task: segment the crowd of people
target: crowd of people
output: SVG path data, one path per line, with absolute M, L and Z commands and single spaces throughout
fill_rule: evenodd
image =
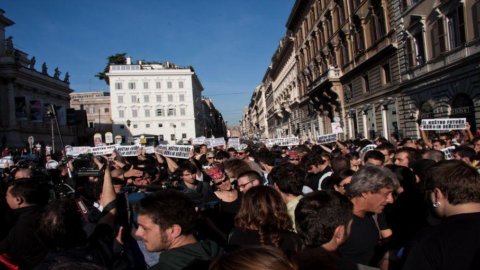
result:
M 8 155 L 12 161 L 1 173 L 1 191 L 5 197 L 0 205 L 0 269 L 209 269 L 213 270 L 258 269 L 480 269 L 480 138 L 466 132 L 431 134 L 421 130 L 422 139 L 395 141 L 379 138 L 374 140 L 358 139 L 324 144 L 304 143 L 290 147 L 280 146 L 267 147 L 260 142 L 247 141 L 236 147 L 208 149 L 206 145 L 195 146 L 188 159 L 175 159 L 158 153 L 148 154 L 141 150 L 133 157 L 122 157 L 116 152 L 103 156 L 81 155 L 74 158 L 61 155 L 39 155 L 22 158 L 4 149 L 1 156 Z

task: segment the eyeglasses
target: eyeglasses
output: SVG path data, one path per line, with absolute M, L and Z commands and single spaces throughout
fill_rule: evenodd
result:
M 255 180 L 251 180 L 244 184 L 239 184 L 238 186 L 239 190 L 243 190 L 246 186 L 256 180 L 254 179 Z
M 214 185 L 219 186 L 224 183 L 230 180 L 227 178 L 226 178 L 223 180 L 218 182 L 214 182 Z

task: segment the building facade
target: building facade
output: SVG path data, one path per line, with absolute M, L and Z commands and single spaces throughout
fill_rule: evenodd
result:
M 419 137 L 416 121 L 427 118 L 466 118 L 473 131 L 480 126 L 480 1 L 469 0 L 461 1 L 411 1 L 403 0 L 400 5 L 401 19 L 402 24 L 399 28 L 399 34 L 401 41 L 402 56 L 401 61 L 402 71 L 401 75 L 404 82 L 401 86 L 404 100 L 401 117 L 404 127 L 406 137 Z
M 35 67 L 35 57 L 28 59 L 28 54 L 15 48 L 12 36 L 5 39 L 5 29 L 15 23 L 3 15 L 4 11 L 0 9 L 0 90 L 2 94 L 0 101 L 0 136 L 2 145 L 11 147 L 26 146 L 28 137 L 33 136 L 36 142 L 40 142 L 46 145 L 52 145 L 52 136 L 55 150 L 60 149 L 61 143 L 58 130 L 60 131 L 64 144 L 78 144 L 78 138 L 84 135 L 84 128 L 73 123 L 67 126 L 67 111 L 70 99 L 69 95 L 72 91 L 69 86 L 69 76 L 67 72 L 63 78 L 60 78 L 61 73 L 57 67 L 50 76 L 46 63 L 42 64 L 41 71 L 37 71 Z M 55 118 L 51 117 L 52 104 L 58 121 L 58 129 Z
M 98 132 L 103 134 L 106 132 L 112 132 L 112 122 L 110 110 L 111 107 L 110 102 L 110 93 L 106 92 L 84 92 L 78 93 L 70 93 L 70 107 L 76 110 L 83 110 L 86 112 L 88 128 L 87 130 L 89 134 L 93 136 L 93 134 Z
M 124 143 L 131 143 L 136 138 L 142 135 L 148 138 L 153 137 L 157 140 L 172 143 L 180 143 L 199 136 L 203 135 L 205 128 L 202 120 L 202 94 L 203 88 L 192 67 L 180 67 L 172 63 L 140 63 L 132 64 L 131 59 L 127 57 L 127 63 L 123 65 L 111 65 L 108 75 L 110 81 L 111 113 L 113 125 L 113 134 L 122 136 Z
M 480 1 L 468 0 L 462 1 L 362 0 L 296 0 L 287 22 L 287 34 L 293 42 L 296 72 L 295 86 L 299 97 L 289 105 L 292 112 L 290 123 L 296 128 L 294 134 L 304 139 L 331 132 L 331 122 L 338 122 L 343 126 L 345 138 L 373 138 L 381 136 L 388 139 L 392 136 L 419 138 L 417 123 L 422 119 L 431 118 L 461 117 L 468 120 L 473 130 L 480 125 L 479 53 L 480 33 Z M 268 128 L 271 132 L 283 127 L 272 116 L 285 116 L 281 97 L 286 95 L 275 95 L 273 84 L 272 67 L 281 62 L 276 57 L 267 71 L 265 109 L 269 112 Z M 244 114 L 243 118 L 253 122 L 253 126 L 258 125 L 254 116 Z M 295 88 L 290 88 L 290 97 L 295 95 Z M 247 114 L 253 110 L 251 101 Z M 248 125 L 242 122 L 244 128 Z

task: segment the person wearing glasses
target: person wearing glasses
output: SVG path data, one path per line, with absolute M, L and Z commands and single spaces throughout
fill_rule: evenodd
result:
M 213 188 L 217 203 L 215 208 L 208 215 L 220 232 L 218 242 L 224 245 L 227 245 L 228 235 L 234 227 L 234 219 L 240 208 L 241 197 L 239 192 L 234 188 L 228 176 L 218 167 L 213 167 L 206 170 L 206 172 L 212 179 Z
M 253 187 L 260 186 L 263 181 L 262 177 L 258 172 L 251 170 L 247 171 L 246 171 L 239 174 L 237 180 L 237 187 L 240 192 L 244 194 L 250 189 Z

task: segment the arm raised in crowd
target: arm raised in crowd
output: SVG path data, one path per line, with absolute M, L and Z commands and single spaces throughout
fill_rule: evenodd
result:
M 102 218 L 100 219 L 99 223 L 107 224 L 113 227 L 114 225 L 114 217 L 116 213 L 115 202 L 116 194 L 113 185 L 109 166 L 106 163 L 103 183 L 102 194 L 100 199 L 100 203 L 103 208 L 104 214 Z

